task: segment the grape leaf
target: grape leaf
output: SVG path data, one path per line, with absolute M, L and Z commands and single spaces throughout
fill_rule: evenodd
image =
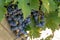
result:
M 28 17 L 29 14 L 30 16 L 31 10 L 32 9 L 38 10 L 39 8 L 39 0 L 27 0 L 29 1 L 25 0 L 18 0 L 19 2 L 18 7 L 21 8 L 24 16 L 24 20 L 27 16 Z M 27 3 L 30 3 L 30 6 L 27 5 Z
M 6 12 L 5 8 L 4 7 L 0 7 L 0 21 L 3 19 L 4 15 Z
M 42 0 L 43 4 L 42 4 L 46 9 L 49 14 L 49 0 Z
M 6 11 L 4 7 L 4 4 L 5 0 L 0 0 L 0 21 L 1 21 Z
M 46 14 L 47 10 L 44 6 L 43 4 L 41 7 L 41 11 L 42 10 L 44 14 L 45 12 Z
M 58 13 L 58 17 L 60 17 L 60 7 L 59 5 Z
M 18 0 L 19 4 L 18 5 L 19 8 L 21 8 L 23 13 L 24 19 L 29 16 L 27 15 L 30 15 L 31 11 L 29 6 L 28 6 L 26 2 L 28 1 L 25 0 Z
M 6 0 L 5 3 L 8 3 L 12 1 L 13 0 Z
M 40 6 L 39 1 L 40 0 L 30 0 L 30 5 L 31 9 L 38 10 L 39 10 L 39 4 Z
M 48 14 L 50 12 L 55 11 L 56 8 L 57 10 L 57 4 L 52 0 L 42 0 L 43 4 L 42 4 L 46 9 Z
M 39 30 L 41 29 L 38 27 L 37 28 L 33 18 L 31 18 L 30 28 L 29 32 L 30 30 L 30 37 L 32 38 L 33 35 L 33 38 L 36 38 L 40 36 Z
M 58 26 L 60 22 L 60 20 L 59 22 L 60 18 L 58 18 L 58 16 L 57 12 L 52 12 L 54 13 L 49 13 L 48 17 L 46 17 L 46 26 L 45 27 L 51 28 L 53 32 L 55 29 L 58 29 Z
M 49 11 L 55 11 L 57 8 L 57 4 L 53 1 L 55 0 L 49 0 Z

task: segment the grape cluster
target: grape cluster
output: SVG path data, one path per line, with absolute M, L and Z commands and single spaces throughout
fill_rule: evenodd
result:
M 27 36 L 27 32 L 25 30 L 26 26 L 30 24 L 31 22 L 31 18 L 30 17 L 32 16 L 33 17 L 35 22 L 37 26 L 42 27 L 40 26 L 44 26 L 44 20 L 43 22 L 44 18 L 44 13 L 40 13 L 39 15 L 38 11 L 34 10 L 32 10 L 31 15 L 29 15 L 26 19 L 23 18 L 23 14 L 21 9 L 18 9 L 18 5 L 16 4 L 10 4 L 7 6 L 7 10 L 6 19 L 7 19 L 10 26 L 11 30 L 15 33 L 16 37 L 20 37 L 22 33 L 23 34 L 26 34 Z M 39 23 L 38 19 L 39 21 L 39 17 L 40 15 L 40 20 L 41 20 Z
M 41 27 L 44 26 L 44 14 L 41 10 L 41 13 L 39 15 L 40 21 L 38 25 L 39 26 Z
M 40 26 L 38 27 L 44 26 L 44 13 L 39 13 L 38 11 L 34 10 L 32 10 L 31 15 L 32 15 L 37 26 Z M 40 19 L 40 20 L 39 21 L 39 19 Z
M 36 24 L 38 24 L 38 11 L 32 10 L 31 14 L 33 17 Z
M 21 9 L 18 9 L 18 6 L 15 4 L 10 4 L 9 6 L 8 4 L 7 10 L 6 19 L 7 19 L 9 24 L 12 31 L 15 32 L 17 37 L 20 37 L 21 34 L 26 34 L 27 36 L 27 32 L 24 30 L 29 23 L 30 25 L 30 16 L 28 16 L 24 21 L 23 16 L 23 14 Z

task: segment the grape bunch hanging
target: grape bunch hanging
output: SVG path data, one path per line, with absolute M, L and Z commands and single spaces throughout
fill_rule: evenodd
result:
M 30 24 L 31 22 L 31 16 L 32 16 L 36 25 L 36 26 L 40 27 L 44 26 L 44 13 L 39 13 L 38 11 L 34 10 L 31 11 L 31 15 L 29 15 L 25 20 L 23 17 L 24 13 L 23 15 L 22 9 L 18 9 L 18 5 L 16 4 L 10 4 L 6 7 L 7 9 L 7 11 L 6 18 L 10 26 L 10 29 L 13 31 L 17 38 L 21 36 L 21 34 L 23 34 L 27 35 L 28 34 L 25 30 L 26 26 Z

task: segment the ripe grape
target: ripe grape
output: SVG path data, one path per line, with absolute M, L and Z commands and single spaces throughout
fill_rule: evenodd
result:
M 40 27 L 44 26 L 44 22 L 42 21 L 37 25 Z
M 7 20 L 10 21 L 13 19 L 11 17 L 7 17 Z
M 38 11 L 33 10 L 32 13 L 35 23 L 38 24 Z
M 17 4 L 9 4 L 7 8 L 8 13 L 9 13 L 13 14 L 11 12 L 14 10 L 18 9 L 18 8 Z
M 19 29 L 22 30 L 23 30 L 23 29 L 22 25 L 19 25 Z
M 11 26 L 11 30 L 13 31 L 18 30 L 18 26 Z
M 28 34 L 23 30 L 21 30 L 22 35 L 23 34 Z
M 10 24 L 10 26 L 16 26 L 17 25 L 16 22 L 12 21 L 8 24 Z
M 44 15 L 43 15 L 39 18 L 42 20 L 44 20 Z
M 12 8 L 8 7 L 7 10 L 9 14 L 13 14 L 11 13 L 12 9 Z
M 30 17 L 29 17 L 26 19 L 28 23 L 29 21 L 30 23 Z

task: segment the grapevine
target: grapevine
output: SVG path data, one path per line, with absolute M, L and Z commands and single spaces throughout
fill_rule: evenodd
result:
M 40 32 L 38 31 L 41 30 L 45 30 L 45 28 L 49 27 L 47 28 L 51 28 L 51 31 L 52 29 L 54 33 L 55 29 L 58 29 L 60 27 L 58 26 L 60 23 L 60 1 L 58 0 L 2 0 L 4 1 L 0 0 L 1 1 L 0 8 L 0 22 L 2 20 L 2 16 L 4 19 L 5 17 L 8 22 L 10 29 L 14 34 L 16 37 L 17 38 L 18 38 L 24 35 L 24 36 L 27 35 L 25 38 L 27 38 L 29 35 L 32 39 L 32 35 L 34 39 L 35 38 L 39 37 Z M 29 33 L 26 32 L 29 31 Z M 5 15 L 5 16 L 4 17 L 4 15 Z M 37 36 L 37 34 L 38 34 L 38 35 Z M 23 40 L 23 39 L 22 38 L 22 40 Z

